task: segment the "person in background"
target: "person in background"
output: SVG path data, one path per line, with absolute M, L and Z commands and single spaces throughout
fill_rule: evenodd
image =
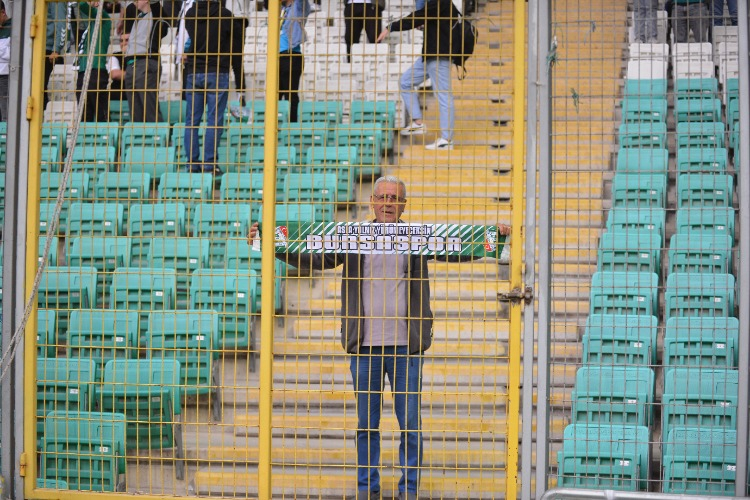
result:
M 103 8 L 97 42 L 92 59 L 92 67 L 88 89 L 84 106 L 84 121 L 89 122 L 97 121 L 102 122 L 108 121 L 108 92 L 107 88 L 109 80 L 106 66 L 112 26 L 112 22 L 109 14 L 103 7 L 102 2 L 81 2 L 78 7 L 78 22 L 84 25 L 78 49 L 78 56 L 77 101 L 83 89 L 84 77 L 87 66 L 89 62 L 88 55 L 91 37 L 94 29 L 98 8 Z
M 229 110 L 235 118 L 249 118 L 250 110 L 245 108 L 246 103 L 245 94 L 246 89 L 245 84 L 244 63 L 243 59 L 244 53 L 244 45 L 245 31 L 249 24 L 248 19 L 240 16 L 234 16 L 232 27 L 231 60 L 230 63 L 235 80 L 236 88 L 239 95 L 239 107 L 233 107 Z
M 692 30 L 695 42 L 699 43 L 708 41 L 708 30 L 710 25 L 707 8 L 703 0 L 674 0 L 674 19 L 673 24 L 675 43 L 686 43 L 690 41 L 689 36 L 690 31 Z
M 44 104 L 45 108 L 49 101 L 48 88 L 50 77 L 55 65 L 62 61 L 61 53 L 62 55 L 67 39 L 67 11 L 66 4 L 61 2 L 49 2 L 47 6 L 46 42 L 45 51 L 44 84 Z
M 726 4 L 728 8 L 730 17 L 730 26 L 738 26 L 738 5 L 737 0 L 713 0 L 712 6 L 713 16 L 713 26 L 724 26 L 724 5 Z
M 135 6 L 135 2 L 125 2 L 125 8 L 120 8 L 120 19 L 117 23 L 116 30 L 118 35 L 129 35 L 131 30 L 133 29 L 133 24 L 138 17 L 138 7 Z
M 290 122 L 298 122 L 299 86 L 304 67 L 304 57 L 302 53 L 302 45 L 305 39 L 304 27 L 311 10 L 308 0 L 281 0 L 281 22 L 279 68 L 279 100 L 290 100 Z
M 636 43 L 657 43 L 658 39 L 657 26 L 657 13 L 659 6 L 658 0 L 635 0 L 635 17 L 634 21 L 635 39 Z
M 354 43 L 359 43 L 363 28 L 370 43 L 375 43 L 377 37 L 381 30 L 381 10 L 377 0 L 347 0 L 344 9 L 345 32 L 344 36 L 347 52 L 347 61 L 351 63 L 351 48 Z M 417 0 L 423 2 L 425 0 Z
M 4 1 L 0 0 L 0 121 L 8 122 L 9 94 L 9 78 L 11 47 L 11 19 L 7 13 Z
M 124 84 L 125 75 L 124 64 L 124 54 L 121 52 L 116 52 L 110 55 L 107 64 L 107 69 L 110 79 L 109 90 L 109 101 L 120 101 L 127 100 Z M 121 37 L 121 47 L 122 51 L 127 51 L 129 35 L 122 34 Z

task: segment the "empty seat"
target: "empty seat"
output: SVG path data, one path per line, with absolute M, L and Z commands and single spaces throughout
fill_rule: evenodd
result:
M 266 103 L 265 99 L 257 99 L 248 102 L 246 106 L 251 110 L 252 116 L 252 120 L 254 124 L 263 124 L 266 119 Z M 282 100 L 277 102 L 277 123 L 281 126 L 289 122 L 290 116 L 290 102 L 286 100 Z
M 78 134 L 76 141 L 76 147 L 94 145 L 109 147 L 113 147 L 117 150 L 119 147 L 120 125 L 116 122 L 80 122 Z
M 651 368 L 643 366 L 605 366 L 587 365 L 577 369 L 576 382 L 571 396 L 572 404 L 572 422 L 577 424 L 590 423 L 611 424 L 650 425 L 653 419 L 653 412 L 655 377 L 654 372 Z
M 252 145 L 239 151 L 240 173 L 261 173 L 264 166 L 265 154 L 263 144 L 259 145 Z M 297 152 L 297 148 L 290 146 L 278 146 L 276 153 L 277 179 L 284 176 L 294 166 L 300 163 Z
M 159 200 L 165 202 L 174 201 L 184 203 L 188 211 L 187 216 L 188 223 L 191 219 L 192 215 L 192 211 L 197 204 L 202 203 L 211 199 L 213 195 L 213 176 L 209 173 L 174 172 L 172 173 L 166 173 L 161 176 L 158 189 L 158 196 Z
M 715 97 L 718 93 L 718 80 L 713 77 L 708 78 L 678 78 L 675 82 L 675 91 L 677 99 L 682 99 L 694 97 Z
M 667 93 L 667 79 L 639 79 L 629 78 L 625 80 L 625 87 L 624 94 L 628 97 L 666 97 Z
M 123 204 L 123 216 L 126 221 L 128 219 L 129 209 L 131 204 L 148 202 L 151 182 L 151 178 L 149 174 L 144 173 L 124 172 L 110 172 L 102 172 L 96 180 L 94 191 L 94 196 L 96 200 Z
M 704 273 L 678 273 L 668 275 L 665 296 L 665 317 L 668 318 L 677 316 L 681 317 L 694 316 L 723 317 L 734 316 L 735 292 L 735 278 L 732 274 Z
M 221 201 L 230 202 L 245 201 L 250 208 L 250 217 L 253 222 L 259 218 L 259 211 L 263 198 L 264 177 L 261 171 L 257 173 L 225 173 L 222 177 L 220 189 Z M 283 185 L 283 178 L 277 179 L 277 187 L 280 186 L 276 193 L 277 199 L 283 199 L 284 195 Z
M 73 148 L 71 169 L 75 172 L 87 173 L 93 183 L 97 181 L 99 175 L 103 172 L 111 172 L 115 170 L 116 154 L 116 147 L 112 146 L 92 145 L 79 145 Z
M 56 310 L 38 309 L 37 320 L 37 334 L 36 338 L 37 346 L 37 356 L 51 358 L 56 355 L 57 346 L 56 335 L 57 326 L 56 319 Z
M 68 325 L 68 319 L 71 311 L 77 309 L 88 309 L 94 307 L 98 291 L 97 282 L 97 269 L 92 267 L 62 267 L 48 266 L 44 270 L 38 291 L 37 300 L 40 308 L 57 310 L 58 333 L 58 342 L 64 343 Z
M 734 180 L 732 176 L 727 174 L 684 174 L 678 176 L 677 183 L 677 201 L 678 208 L 689 207 L 695 208 L 706 207 L 731 207 L 732 205 L 734 190 Z
M 622 271 L 651 272 L 661 274 L 661 258 L 662 240 L 659 234 L 653 231 L 629 230 L 631 231 L 608 231 L 601 236 L 598 253 L 597 266 L 598 271 Z
M 670 241 L 668 256 L 669 262 L 669 272 L 732 273 L 732 238 L 727 234 L 708 232 L 706 233 L 683 233 L 673 235 Z
M 733 496 L 735 492 L 737 446 L 736 430 L 718 429 L 704 429 L 693 427 L 674 427 L 670 432 L 663 444 L 663 467 L 664 473 L 663 492 L 667 493 L 710 496 Z
M 124 100 L 117 100 L 113 99 L 109 101 L 109 119 L 114 122 L 121 123 L 126 123 L 130 121 L 131 117 L 130 112 L 129 105 L 128 101 Z
M 739 323 L 736 317 L 672 317 L 667 320 L 664 341 L 664 365 L 704 367 L 731 368 L 736 367 L 739 359 L 738 347 L 739 337 Z
M 628 62 L 627 69 L 627 80 L 665 80 L 667 77 L 668 62 L 661 60 L 657 61 L 651 60 L 634 60 Z
M 355 200 L 355 193 L 354 186 L 355 182 L 353 166 L 359 165 L 358 155 L 356 147 L 330 146 L 326 147 L 312 147 L 307 150 L 307 172 L 315 174 L 335 174 L 337 179 L 337 199 L 339 203 L 351 201 Z
M 314 205 L 316 212 L 316 220 L 327 221 L 334 221 L 337 187 L 336 174 L 319 174 L 291 173 L 286 176 L 284 181 L 285 201 L 290 202 L 297 202 L 310 203 Z
M 689 97 L 691 98 L 680 99 L 676 100 L 674 112 L 677 123 L 686 122 L 716 122 L 721 120 L 721 103 L 720 99 L 713 97 Z
M 50 144 L 56 145 L 61 149 L 61 153 L 65 153 L 67 148 L 68 126 L 66 123 L 54 123 L 48 122 L 42 124 L 42 133 L 41 142 L 42 146 Z
M 295 147 L 301 154 L 304 159 L 307 149 L 313 146 L 327 146 L 329 126 L 327 122 L 322 122 L 303 122 L 291 123 L 279 130 L 278 139 L 279 147 Z
M 119 203 L 83 203 L 75 202 L 70 205 L 66 234 L 69 237 L 84 235 L 109 236 L 118 236 L 123 234 L 124 206 Z
M 159 179 L 164 173 L 177 171 L 177 156 L 175 147 L 159 147 L 155 146 L 145 147 L 133 147 L 125 150 L 120 167 L 120 171 L 126 171 L 140 173 L 148 173 L 152 179 Z
M 677 124 L 676 146 L 678 150 L 684 148 L 720 148 L 724 147 L 725 135 L 725 127 L 723 122 L 718 121 L 716 122 L 682 122 Z
M 52 231 L 52 225 L 54 216 L 55 202 L 40 202 L 39 207 L 39 229 L 40 235 L 46 235 L 47 233 Z M 54 234 L 64 233 L 64 227 L 61 228 L 58 221 L 58 227 L 54 230 Z
M 619 207 L 646 208 L 651 207 L 665 207 L 667 196 L 667 178 L 664 174 L 622 173 L 617 172 L 612 181 L 612 207 Z
M 660 148 L 662 149 L 667 147 L 667 127 L 665 122 L 651 122 L 647 123 L 624 123 L 619 126 L 619 142 L 622 147 L 627 148 Z
M 635 98 L 626 97 L 622 103 L 622 107 L 623 123 L 666 122 L 667 112 L 667 99 L 658 97 L 650 98 L 643 97 Z
M 246 238 L 238 239 L 229 239 L 227 243 L 225 266 L 223 267 L 229 272 L 239 272 L 251 270 L 256 272 L 258 279 L 258 285 L 262 284 L 261 252 L 252 248 L 247 242 Z M 275 310 L 281 309 L 282 287 L 282 279 L 286 274 L 286 264 L 275 258 L 274 263 L 274 277 L 275 282 L 274 291 L 274 305 Z M 255 310 L 261 311 L 261 287 L 257 285 L 255 299 Z
M 359 164 L 356 169 L 357 176 L 376 175 L 380 174 L 381 160 L 385 150 L 383 127 L 380 123 L 370 122 L 365 123 L 361 122 L 344 125 L 340 125 L 336 128 L 335 137 L 335 145 L 347 147 L 356 147 L 358 152 L 360 165 Z
M 342 122 L 344 107 L 343 102 L 339 101 L 301 101 L 299 105 L 298 113 L 300 122 L 326 122 L 329 128 L 335 128 L 335 126 Z
M 210 239 L 209 258 L 212 267 L 222 267 L 225 255 L 226 240 L 230 237 L 246 237 L 251 223 L 250 218 L 251 210 L 249 205 L 245 204 L 202 203 L 195 208 L 193 234 L 201 237 Z
M 274 226 L 288 226 L 291 224 L 296 224 L 306 222 L 319 222 L 316 218 L 316 211 L 313 204 L 299 203 L 300 204 L 288 203 L 277 204 L 275 212 L 276 216 Z M 258 220 L 261 230 L 263 230 L 263 222 L 262 218 L 263 210 L 261 206 Z
M 177 307 L 182 309 L 186 308 L 189 298 L 189 288 L 191 276 L 195 270 L 209 267 L 209 247 L 210 243 L 208 239 L 196 238 L 161 237 L 152 239 L 150 243 L 146 261 L 148 266 L 152 268 L 170 268 L 176 271 L 176 293 Z
M 183 203 L 158 203 L 154 204 L 142 204 L 132 205 L 129 213 L 128 226 L 128 233 L 132 243 L 132 250 L 131 261 L 133 265 L 140 265 L 145 261 L 148 251 L 150 242 L 153 237 L 163 236 L 167 237 L 186 236 L 186 209 Z
M 654 315 L 657 310 L 658 288 L 658 276 L 654 273 L 624 272 L 604 272 L 600 271 L 593 274 L 591 287 L 590 314 L 617 314 Z
M 677 210 L 676 221 L 676 231 L 678 234 L 683 233 L 698 234 L 703 233 L 709 233 L 728 234 L 734 242 L 735 230 L 735 214 L 733 208 L 721 207 L 709 207 L 705 208 L 684 208 Z
M 123 151 L 135 147 L 152 147 L 154 146 L 165 147 L 169 146 L 169 140 L 172 126 L 168 123 L 156 123 L 149 122 L 145 123 L 132 123 L 121 127 L 121 142 Z
M 644 426 L 591 424 L 574 424 L 566 427 L 564 431 L 562 450 L 558 451 L 558 487 L 606 489 L 633 491 L 647 491 L 650 465 L 649 428 Z
M 666 211 L 662 208 L 615 208 L 610 211 L 607 221 L 607 229 L 611 231 L 625 232 L 636 231 L 654 231 L 663 238 L 665 233 L 666 217 Z
M 350 113 L 350 123 L 377 123 L 382 126 L 385 150 L 391 150 L 393 147 L 393 137 L 396 126 L 396 103 L 393 101 L 363 101 L 355 100 L 351 102 Z
M 65 191 L 64 199 L 61 207 L 59 223 L 61 232 L 67 230 L 69 213 L 71 203 L 85 201 L 89 196 L 89 179 L 88 174 L 75 172 L 70 174 Z M 63 173 L 42 172 L 39 179 L 40 185 L 40 202 L 55 203 L 59 193 L 60 184 L 63 177 Z M 4 178 L 3 180 L 3 193 L 4 191 Z
M 228 146 L 237 148 L 238 151 L 244 151 L 251 147 L 259 147 L 262 149 L 265 143 L 265 129 L 263 123 L 251 124 L 230 123 L 226 129 L 226 136 Z
M 94 362 L 96 367 L 92 380 L 98 382 L 102 380 L 104 366 L 110 359 L 126 359 L 138 357 L 138 342 L 139 320 L 137 312 L 119 311 L 100 309 L 96 310 L 79 310 L 71 312 L 68 330 L 67 355 L 72 358 L 82 358 Z
M 41 146 L 40 153 L 40 168 L 42 172 L 54 172 L 56 173 L 60 171 L 62 167 L 62 147 L 58 144 L 47 144 Z
M 669 155 L 668 150 L 659 148 L 619 148 L 617 155 L 617 172 L 622 173 L 667 174 Z
M 139 328 L 139 345 L 143 344 L 145 340 L 144 335 L 148 325 L 148 315 L 155 310 L 170 310 L 176 307 L 176 270 L 165 268 L 131 268 L 119 268 L 115 271 L 109 299 L 111 308 L 116 310 L 137 311 L 140 319 Z
M 657 361 L 657 327 L 658 321 L 656 316 L 592 314 L 587 318 L 583 341 L 583 357 L 582 362 L 588 364 L 614 365 L 618 364 L 629 365 L 655 365 Z
M 108 237 L 86 236 L 75 238 L 66 254 L 68 266 L 84 266 L 97 268 L 99 280 L 98 286 L 100 290 L 106 290 L 112 279 L 112 274 L 116 268 L 130 266 L 131 244 L 130 239 L 125 237 Z M 101 296 L 96 299 L 100 301 L 99 306 L 103 306 L 103 297 Z

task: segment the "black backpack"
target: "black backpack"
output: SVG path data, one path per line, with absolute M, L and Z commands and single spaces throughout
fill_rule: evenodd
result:
M 459 68 L 459 80 L 464 79 L 466 75 L 465 62 L 472 56 L 478 37 L 478 31 L 471 21 L 461 15 L 453 25 L 451 29 L 451 61 Z

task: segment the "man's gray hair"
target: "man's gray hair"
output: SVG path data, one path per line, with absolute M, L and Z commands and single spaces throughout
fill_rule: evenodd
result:
M 404 182 L 396 176 L 391 175 L 387 175 L 379 178 L 375 181 L 373 188 L 373 193 L 375 193 L 379 184 L 384 183 L 395 183 L 399 185 L 403 194 L 403 197 L 406 198 L 406 186 Z

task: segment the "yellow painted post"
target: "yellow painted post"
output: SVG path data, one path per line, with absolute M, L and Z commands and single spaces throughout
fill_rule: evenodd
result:
M 525 0 L 515 0 L 513 18 L 513 97 L 512 166 L 511 220 L 512 230 L 511 239 L 515 244 L 511 246 L 510 290 L 523 290 L 522 275 L 522 243 L 524 168 L 525 87 L 525 55 L 526 43 Z M 509 302 L 510 327 L 509 340 L 509 374 L 507 418 L 506 499 L 513 500 L 517 497 L 519 431 L 521 360 L 521 321 L 522 305 L 519 300 Z
M 259 500 L 270 500 L 272 492 L 271 483 L 272 413 L 273 381 L 272 377 L 273 361 L 274 295 L 274 249 L 276 186 L 276 170 L 278 134 L 278 105 L 280 10 L 280 1 L 269 1 L 268 30 L 265 113 L 263 200 L 262 216 L 265 236 L 261 239 L 262 265 L 260 363 L 258 494 Z

